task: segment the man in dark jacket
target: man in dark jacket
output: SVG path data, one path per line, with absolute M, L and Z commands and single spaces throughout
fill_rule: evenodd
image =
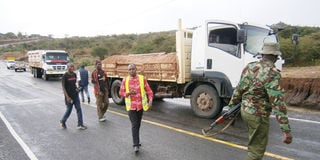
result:
M 87 129 L 87 127 L 83 125 L 83 120 L 81 107 L 78 93 L 78 89 L 76 85 L 77 77 L 75 73 L 74 72 L 74 64 L 70 63 L 68 65 L 68 71 L 63 75 L 62 80 L 62 87 L 65 98 L 65 103 L 67 108 L 65 113 L 60 121 L 60 124 L 63 129 L 67 129 L 66 122 L 70 115 L 72 110 L 73 105 L 75 106 L 77 113 L 78 123 L 77 128 L 81 130 L 83 130 Z
M 89 104 L 90 102 L 90 96 L 88 90 L 89 79 L 89 75 L 90 75 L 88 70 L 86 70 L 84 65 L 81 65 L 80 69 L 79 69 L 77 78 L 79 86 L 81 87 L 80 92 L 80 94 L 82 102 L 85 102 L 84 96 L 84 92 L 85 93 Z

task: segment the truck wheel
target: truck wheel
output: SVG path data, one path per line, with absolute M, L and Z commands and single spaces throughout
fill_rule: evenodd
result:
M 37 74 L 35 73 L 37 72 L 35 68 L 33 68 L 33 77 L 36 78 L 37 78 Z
M 125 103 L 124 98 L 119 95 L 120 88 L 121 84 L 121 81 L 120 80 L 116 80 L 112 83 L 111 88 L 111 96 L 114 102 L 115 103 L 119 105 L 124 105 Z
M 40 69 L 36 69 L 37 71 L 37 78 L 42 78 L 42 73 Z
M 193 111 L 197 116 L 205 118 L 212 118 L 216 117 L 220 114 L 222 110 L 221 101 L 217 93 L 216 89 L 210 86 L 206 85 L 200 85 L 192 92 L 191 99 L 191 106 Z
M 49 78 L 47 74 L 46 73 L 45 71 L 42 76 L 43 80 L 47 81 Z

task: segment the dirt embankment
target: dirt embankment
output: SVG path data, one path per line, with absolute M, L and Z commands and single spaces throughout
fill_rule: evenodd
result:
M 320 110 L 320 66 L 316 66 L 312 67 L 287 67 L 283 68 L 282 75 L 281 84 L 283 88 L 284 88 L 286 92 L 285 96 L 285 100 L 289 106 L 296 106 L 309 109 L 315 109 Z

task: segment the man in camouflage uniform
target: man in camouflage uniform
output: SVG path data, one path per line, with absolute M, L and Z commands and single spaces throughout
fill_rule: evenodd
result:
M 283 133 L 283 143 L 290 144 L 292 140 L 291 130 L 288 119 L 286 105 L 284 101 L 284 92 L 279 85 L 281 76 L 280 71 L 276 69 L 274 64 L 281 53 L 280 50 L 279 44 L 275 43 L 265 43 L 262 50 L 262 57 L 261 61 L 249 63 L 242 72 L 241 79 L 238 85 L 235 89 L 229 104 L 230 108 L 241 102 L 241 115 L 243 120 L 247 123 L 249 140 L 248 145 L 248 154 L 246 160 L 261 160 L 264 154 L 268 142 L 269 120 L 270 113 L 273 111 Z

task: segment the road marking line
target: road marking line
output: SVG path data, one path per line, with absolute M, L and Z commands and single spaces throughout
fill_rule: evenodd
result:
M 289 120 L 297 121 L 311 123 L 320 124 L 320 122 L 316 121 L 309 120 L 301 119 L 293 118 L 289 118 Z
M 230 146 L 236 148 L 244 150 L 247 150 L 247 147 L 229 142 L 213 138 L 214 137 L 207 137 L 197 133 L 191 132 L 177 128 L 163 124 L 156 122 L 155 122 L 148 120 L 142 119 L 143 122 L 151 124 L 157 126 L 169 129 L 178 132 L 196 137 L 204 139 L 218 143 Z M 294 160 L 294 159 L 287 157 L 286 157 L 268 152 L 265 152 L 264 156 L 265 155 L 274 158 L 284 160 Z M 108 112 L 125 117 L 128 117 L 128 115 L 124 114 L 119 112 L 113 111 L 109 109 Z
M 0 112 L 0 116 L 2 120 L 5 124 L 8 129 L 12 135 L 20 145 L 31 160 L 38 160 L 38 159 L 31 150 L 26 144 L 15 131 L 11 125 L 2 113 L 3 112 Z

